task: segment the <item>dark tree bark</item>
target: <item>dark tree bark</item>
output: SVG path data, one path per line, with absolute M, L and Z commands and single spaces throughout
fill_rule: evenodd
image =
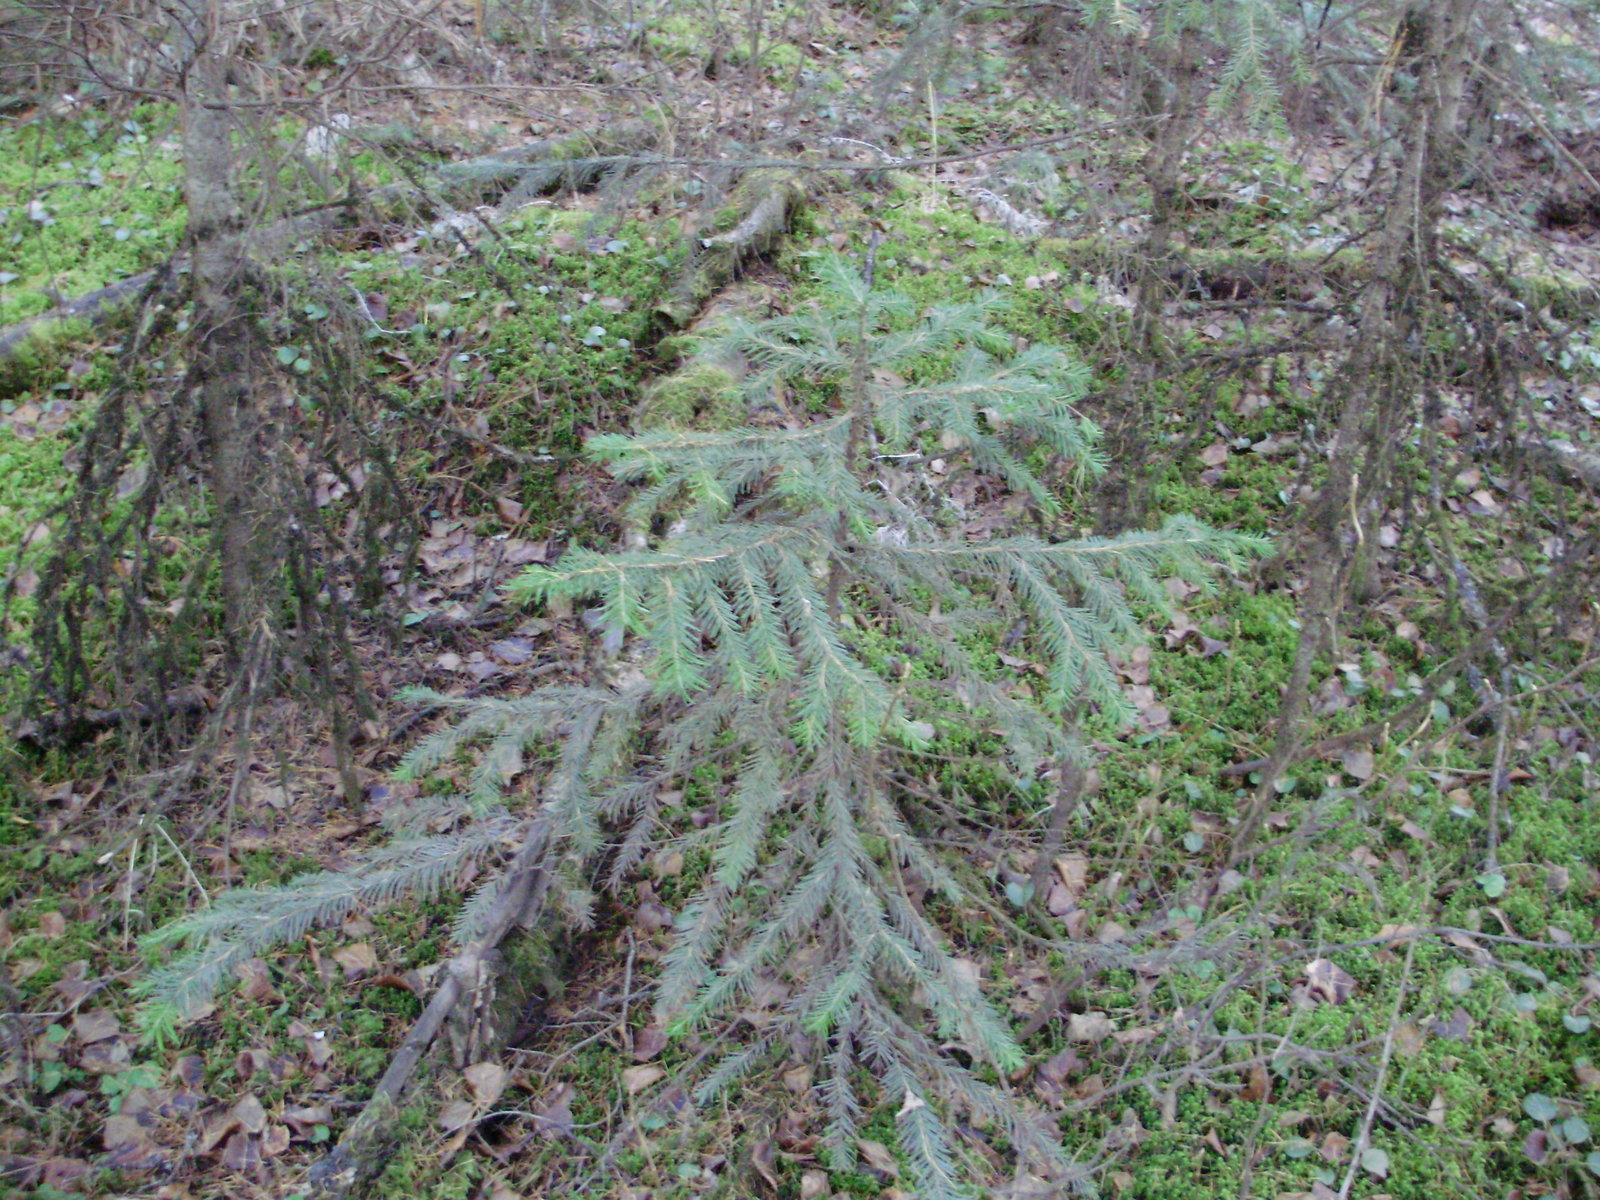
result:
M 222 37 L 222 0 L 193 0 L 192 6 L 177 10 L 191 56 L 181 92 L 187 226 L 193 292 L 195 339 L 189 379 L 206 441 L 206 468 L 215 511 L 215 530 L 220 556 L 220 580 L 230 644 L 239 648 L 255 621 L 262 563 L 258 495 L 262 487 L 263 457 L 257 443 L 265 431 L 253 388 L 253 367 L 262 360 L 261 334 L 255 322 L 259 289 L 243 236 L 244 220 L 235 185 L 237 162 L 227 80 L 227 57 Z
M 1369 536 L 1384 508 L 1394 452 L 1401 443 L 1419 384 L 1415 343 L 1421 344 L 1432 305 L 1430 294 L 1442 194 L 1455 177 L 1462 142 L 1457 134 L 1472 48 L 1470 27 L 1480 0 L 1439 0 L 1410 8 L 1398 31 L 1396 72 L 1406 72 L 1416 83 L 1400 116 L 1403 120 L 1384 219 L 1370 258 L 1370 273 L 1357 305 L 1359 336 L 1335 387 L 1343 403 L 1330 450 L 1327 475 L 1308 511 L 1302 549 L 1307 575 L 1301 635 L 1278 718 L 1274 744 L 1252 803 L 1235 835 L 1231 862 L 1240 862 L 1275 796 L 1276 782 L 1295 758 L 1309 701 L 1315 660 L 1328 645 L 1349 590 L 1365 568 Z

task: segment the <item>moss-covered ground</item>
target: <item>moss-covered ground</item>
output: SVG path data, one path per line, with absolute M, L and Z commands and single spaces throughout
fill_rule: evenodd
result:
M 1595 1194 L 1595 944 L 1600 918 L 1600 825 L 1592 737 L 1594 606 L 1548 594 L 1504 628 L 1502 654 L 1425 694 L 1425 682 L 1474 636 L 1440 547 L 1447 537 L 1493 611 L 1517 603 L 1594 517 L 1591 504 L 1542 477 L 1512 479 L 1420 426 L 1407 432 L 1406 470 L 1444 472 L 1434 514 L 1406 487 L 1376 522 L 1369 583 L 1315 666 L 1307 745 L 1363 731 L 1299 762 L 1278 784 L 1254 852 L 1229 869 L 1230 842 L 1255 795 L 1301 631 L 1303 573 L 1290 544 L 1325 447 L 1331 355 L 1299 346 L 1232 370 L 1214 354 L 1269 341 L 1272 304 L 1252 317 L 1178 293 L 1169 312 L 1172 364 L 1151 398 L 1150 520 L 1177 513 L 1281 539 L 1289 561 L 1189 595 L 1118 666 L 1140 718 L 1130 729 L 1092 728 L 1098 769 L 1051 866 L 1052 898 L 1027 895 L 1048 796 L 1016 794 L 987 768 L 992 739 L 951 712 L 928 786 L 966 795 L 990 827 L 957 868 L 993 905 L 940 912 L 945 929 L 1028 1040 L 1029 1066 L 1008 1082 L 1093 1170 L 1089 1193 L 1154 1200 L 1253 1195 L 1415 1198 Z M 169 1045 L 139 1039 L 133 985 L 151 961 L 136 941 L 226 884 L 269 884 L 347 860 L 378 837 L 374 820 L 318 787 L 259 772 L 225 810 L 209 797 L 158 815 L 115 805 L 122 742 L 111 732 L 70 752 L 7 744 L 0 762 L 0 934 L 6 1014 L 0 1154 L 31 1197 L 292 1195 L 365 1098 L 423 1004 L 468 876 L 435 901 L 352 918 L 256 960 Z M 586 435 L 656 421 L 721 423 L 725 378 L 673 378 L 655 309 L 691 248 L 677 191 L 615 210 L 566 195 L 521 211 L 466 247 L 453 238 L 391 229 L 381 245 L 308 249 L 297 265 L 327 298 L 360 294 L 361 370 L 443 560 L 450 538 L 594 543 L 616 535 L 621 497 L 580 455 Z M 772 1019 L 758 995 L 733 1028 L 657 1045 L 644 986 L 705 861 L 680 854 L 601 901 L 594 930 L 509 946 L 525 979 L 504 1089 L 487 1106 L 452 1063 L 437 1061 L 402 1122 L 378 1194 L 480 1197 L 906 1196 L 890 1099 L 866 1115 L 861 1170 L 827 1174 L 815 1155 L 821 1116 L 802 1054 L 782 1048 L 709 1108 L 691 1107 L 677 1082 Z M 1000 293 L 1002 326 L 1018 341 L 1069 345 L 1093 374 L 1085 414 L 1112 423 L 1132 325 L 1117 246 L 1074 222 L 1140 203 L 1136 184 L 1109 198 L 1093 171 L 1129 173 L 1138 146 L 1109 139 L 1022 169 L 1009 196 L 1044 209 L 1072 236 L 1036 241 L 1008 234 L 959 185 L 892 176 L 821 200 L 771 261 L 790 309 L 809 303 L 805 254 L 826 248 L 875 255 L 880 279 L 922 305 Z M 182 225 L 175 127 L 163 108 L 78 105 L 0 127 L 0 325 L 152 266 L 174 251 Z M 0 541 L 23 552 L 8 565 L 7 687 L 21 688 L 32 542 L 74 468 L 74 440 L 113 370 L 116 326 L 53 345 L 0 407 Z M 1317 181 L 1259 140 L 1219 141 L 1194 163 L 1192 249 L 1271 256 L 1345 228 L 1311 203 Z M 976 53 L 936 121 L 942 150 L 1061 131 L 1094 111 L 1038 100 L 994 106 L 1001 68 Z M 396 663 L 470 659 L 470 631 L 446 641 L 421 628 L 375 660 L 374 681 L 412 681 Z M 318 382 L 306 327 L 328 317 L 320 301 L 274 329 L 285 384 Z M 708 31 L 699 16 L 651 26 L 647 48 L 667 62 L 699 62 Z M 681 828 L 715 818 L 726 780 L 697 775 L 660 815 Z M 493 637 L 547 651 L 564 635 L 539 614 L 515 614 Z M 760 74 L 780 90 L 813 67 L 784 43 L 758 48 Z M 1065 484 L 1064 536 L 1094 525 L 1095 495 Z M 275 759 L 328 783 L 316 746 L 274 748 Z M 978 1172 L 1006 1173 L 983 1131 L 961 1127 Z M 933 143 L 926 105 L 906 107 L 908 154 Z M 387 750 L 366 762 L 373 805 L 389 791 Z M 1485 701 L 1485 671 L 1511 686 L 1511 720 Z M 828 97 L 845 84 L 822 59 L 805 85 Z M 745 73 L 750 43 L 723 39 L 719 62 Z M 1005 630 L 973 629 L 1005 671 Z M 996 528 L 1030 518 L 995 503 Z M 1086 960 L 1102 964 L 1058 996 Z

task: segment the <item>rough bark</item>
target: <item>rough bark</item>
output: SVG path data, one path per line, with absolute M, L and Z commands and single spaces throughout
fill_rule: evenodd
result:
M 497 968 L 499 946 L 515 928 L 531 926 L 549 884 L 544 860 L 549 843 L 549 822 L 536 819 L 529 827 L 510 867 L 500 894 L 484 923 L 484 932 L 453 957 L 440 974 L 441 984 L 396 1054 L 361 1113 L 340 1138 L 338 1145 L 312 1168 L 308 1177 L 310 1200 L 338 1200 L 360 1192 L 378 1174 L 393 1149 L 403 1097 L 424 1058 L 486 972 Z
M 184 190 L 194 307 L 195 341 L 190 378 L 206 442 L 206 465 L 220 555 L 220 578 L 227 628 L 238 646 L 254 624 L 261 539 L 255 502 L 260 487 L 262 418 L 253 394 L 252 377 L 260 338 L 251 312 L 252 272 L 242 233 L 243 219 L 234 184 L 236 166 L 225 54 L 219 40 L 220 10 L 213 1 L 185 15 L 193 56 L 182 97 L 182 131 L 185 168 Z
M 681 328 L 691 321 L 710 297 L 734 279 L 741 266 L 750 259 L 771 249 L 786 231 L 809 199 L 807 188 L 796 173 L 785 170 L 761 170 L 747 174 L 737 194 L 742 200 L 739 219 L 729 231 L 700 239 L 668 299 L 656 308 L 657 315 L 673 328 Z
M 1428 9 L 1421 23 L 1405 27 L 1399 68 L 1410 72 L 1417 83 L 1408 107 L 1384 221 L 1372 253 L 1370 274 L 1357 304 L 1360 341 L 1342 368 L 1338 387 L 1344 403 L 1331 447 L 1327 475 L 1308 513 L 1303 552 L 1307 573 L 1301 635 L 1278 716 L 1274 740 L 1258 788 L 1234 838 L 1229 865 L 1242 861 L 1277 793 L 1275 788 L 1300 746 L 1316 659 L 1328 644 L 1353 579 L 1360 573 L 1367 552 L 1368 532 L 1386 502 L 1388 470 L 1417 390 L 1416 361 L 1408 343 L 1420 339 L 1429 307 L 1429 271 L 1435 257 L 1440 200 L 1452 177 L 1460 146 L 1456 133 L 1469 60 L 1468 27 L 1478 0 L 1444 0 Z
M 1150 472 L 1146 465 L 1154 421 L 1156 383 L 1170 372 L 1172 352 L 1163 309 L 1179 291 L 1184 268 L 1173 261 L 1172 239 L 1179 226 L 1183 166 L 1201 108 L 1204 87 L 1199 31 L 1185 28 L 1167 39 L 1152 39 L 1145 68 L 1144 109 L 1154 125 L 1142 170 L 1152 198 L 1149 232 L 1140 250 L 1134 286 L 1136 301 L 1126 353 L 1129 361 L 1106 423 L 1108 469 L 1098 489 L 1096 531 L 1109 536 L 1144 524 L 1149 508 Z

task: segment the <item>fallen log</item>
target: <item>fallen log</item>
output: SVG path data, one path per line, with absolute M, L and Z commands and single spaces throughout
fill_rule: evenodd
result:
M 585 135 L 541 141 L 438 168 L 433 178 L 420 184 L 392 184 L 359 196 L 346 197 L 247 231 L 244 236 L 252 251 L 277 258 L 298 238 L 328 234 L 349 226 L 363 208 L 391 212 L 409 205 L 427 215 L 459 205 L 472 206 L 499 199 L 508 211 L 552 191 L 590 189 L 615 172 L 649 160 L 639 157 L 650 148 L 653 130 L 641 122 L 611 129 L 603 140 Z M 160 271 L 147 271 L 61 303 L 54 309 L 0 329 L 0 367 L 19 361 L 28 349 L 55 334 L 70 331 L 80 321 L 95 329 L 120 315 L 157 277 Z M 172 262 L 173 270 L 187 270 L 187 255 L 181 252 Z
M 360 1114 L 344 1133 L 333 1150 L 311 1167 L 304 1195 L 310 1200 L 339 1200 L 357 1193 L 380 1172 L 394 1146 L 403 1098 L 419 1065 L 454 1015 L 477 994 L 481 994 L 502 967 L 498 947 L 515 928 L 531 926 L 548 888 L 549 876 L 544 863 L 552 832 L 547 818 L 533 819 L 507 872 L 502 889 L 484 922 L 484 932 L 461 949 L 446 965 L 436 992 L 400 1047 Z
M 734 194 L 738 221 L 726 232 L 699 238 L 668 299 L 656 307 L 656 314 L 672 328 L 681 329 L 696 317 L 707 300 L 733 280 L 741 266 L 750 259 L 770 251 L 808 202 L 811 194 L 797 172 L 786 169 L 763 169 L 747 172 Z

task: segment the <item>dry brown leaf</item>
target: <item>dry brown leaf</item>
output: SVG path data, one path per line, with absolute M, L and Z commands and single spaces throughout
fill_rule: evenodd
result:
M 447 1132 L 455 1132 L 466 1127 L 476 1117 L 476 1108 L 471 1102 L 464 1100 L 457 1100 L 447 1103 L 440 1115 L 439 1124 Z
M 899 1167 L 891 1152 L 881 1142 L 865 1139 L 858 1139 L 856 1145 L 861 1154 L 862 1162 L 870 1171 L 875 1172 L 883 1179 L 890 1179 L 898 1177 Z
M 576 1089 L 569 1083 L 560 1083 L 545 1097 L 541 1106 L 535 1111 L 540 1135 L 548 1139 L 554 1139 L 565 1136 L 573 1130 L 575 1122 L 569 1105 L 576 1094 Z
M 1268 1099 L 1271 1093 L 1271 1079 L 1263 1064 L 1255 1063 L 1249 1070 L 1246 1083 L 1239 1093 L 1240 1099 L 1249 1102 L 1258 1102 Z
M 1074 1013 L 1069 1017 L 1066 1032 L 1066 1040 L 1075 1043 L 1099 1043 L 1110 1037 L 1115 1031 L 1114 1024 L 1106 1014 L 1097 1012 Z
M 652 1024 L 639 1030 L 634 1034 L 632 1053 L 635 1062 L 646 1062 L 660 1054 L 666 1046 L 667 1038 L 665 1031 L 659 1024 Z
M 476 1102 L 482 1108 L 488 1108 L 496 1102 L 504 1091 L 509 1078 L 507 1070 L 497 1062 L 484 1061 L 470 1065 L 463 1070 L 463 1075 Z
M 761 1140 L 754 1144 L 751 1151 L 751 1164 L 753 1168 L 776 1193 L 780 1190 L 780 1183 L 775 1170 L 775 1152 L 773 1144 L 770 1140 Z
M 1426 1120 L 1437 1128 L 1444 1128 L 1447 1114 L 1447 1105 L 1441 1090 L 1436 1090 L 1426 1112 Z
M 1355 990 L 1355 979 L 1330 960 L 1320 959 L 1311 960 L 1306 969 L 1306 977 L 1311 998 L 1325 1003 L 1340 1004 L 1346 1002 Z
M 1341 759 L 1341 765 L 1346 773 L 1363 782 L 1371 778 L 1375 768 L 1373 751 L 1367 746 L 1358 746 L 1346 750 Z
M 369 942 L 357 942 L 345 946 L 333 952 L 331 957 L 343 967 L 347 981 L 357 979 L 377 969 L 378 965 L 377 955 Z
M 234 1121 L 248 1133 L 259 1134 L 266 1128 L 267 1118 L 265 1110 L 260 1100 L 252 1093 L 247 1093 L 231 1107 L 230 1114 Z
M 73 1018 L 72 1027 L 73 1034 L 80 1043 L 87 1044 L 104 1040 L 115 1036 L 121 1031 L 117 1016 L 108 1010 L 101 1009 L 77 1013 Z
M 234 972 L 240 983 L 240 991 L 246 998 L 265 1003 L 276 1003 L 278 997 L 272 985 L 269 966 L 257 957 L 236 965 Z
M 1409 1022 L 1403 1022 L 1396 1026 L 1393 1036 L 1394 1052 L 1405 1058 L 1415 1057 L 1422 1049 L 1424 1044 L 1423 1033 L 1417 1026 Z
M 624 1069 L 621 1074 L 625 1089 L 630 1096 L 636 1095 L 664 1077 L 666 1073 L 662 1068 L 652 1065 L 641 1065 Z

